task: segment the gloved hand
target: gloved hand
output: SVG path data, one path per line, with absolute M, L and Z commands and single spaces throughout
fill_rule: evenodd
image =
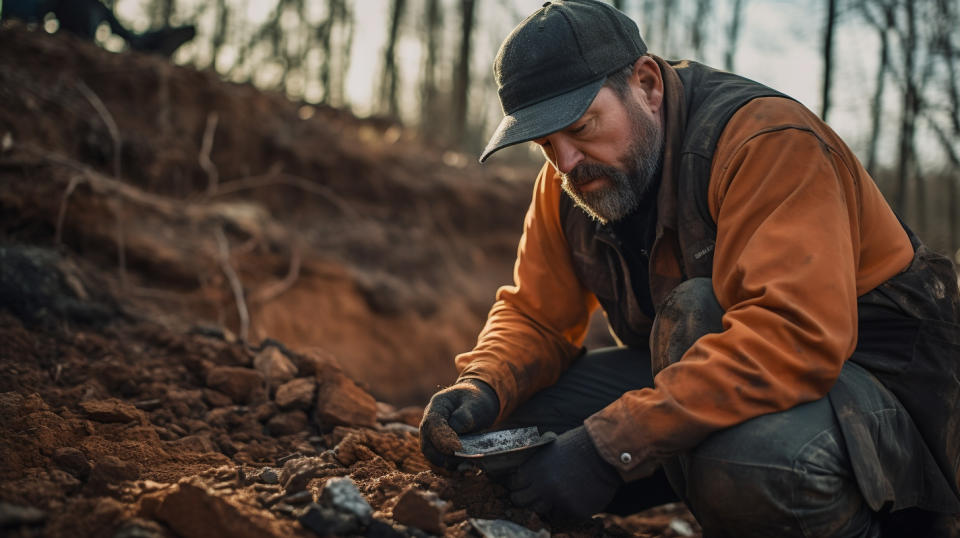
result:
M 475 379 L 467 379 L 437 393 L 432 397 L 426 409 L 420 425 L 420 434 L 421 450 L 429 461 L 436 465 L 450 469 L 455 468 L 458 462 L 452 457 L 453 453 L 461 448 L 457 433 L 461 434 L 484 429 L 492 425 L 499 413 L 500 405 L 496 392 L 485 382 Z
M 603 510 L 612 500 L 623 481 L 616 469 L 601 458 L 584 426 L 580 426 L 564 433 L 554 442 L 546 446 L 517 468 L 506 484 L 511 491 L 511 501 L 520 506 L 529 507 L 540 514 L 561 518 L 585 519 Z

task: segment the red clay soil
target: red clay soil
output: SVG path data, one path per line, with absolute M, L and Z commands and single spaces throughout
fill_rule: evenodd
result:
M 578 526 L 554 525 L 510 504 L 503 489 L 478 472 L 449 473 L 430 469 L 419 451 L 416 425 L 429 394 L 455 378 L 451 358 L 472 345 L 497 286 L 508 281 L 531 182 L 506 179 L 502 170 L 444 165 L 442 151 L 423 145 L 398 125 L 355 118 L 343 111 L 301 105 L 248 86 L 223 83 L 214 74 L 176 67 L 157 57 L 110 53 L 75 39 L 5 23 L 0 34 L 0 343 L 0 534 L 14 536 L 200 537 L 315 536 L 311 523 L 330 533 L 375 536 L 478 535 L 472 519 L 500 519 L 562 535 L 679 536 L 699 532 L 688 511 L 670 505 L 625 519 L 607 515 Z M 350 477 L 373 513 L 352 512 L 334 500 L 344 486 L 338 477 Z

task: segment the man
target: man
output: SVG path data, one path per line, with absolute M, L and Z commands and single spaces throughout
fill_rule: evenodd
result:
M 600 511 L 634 511 L 679 497 L 688 505 L 709 536 L 876 536 L 901 524 L 931 522 L 933 514 L 960 513 L 960 296 L 951 262 L 928 251 L 899 221 L 854 155 L 832 130 L 797 102 L 757 83 L 690 62 L 671 63 L 648 54 L 634 22 L 608 5 L 588 0 L 566 0 L 546 4 L 517 27 L 501 46 L 494 68 L 505 116 L 480 159 L 508 145 L 532 140 L 541 147 L 547 160 L 537 180 L 518 252 L 514 285 L 501 288 L 475 349 L 456 358 L 459 380 L 432 397 L 421 426 L 422 451 L 437 465 L 456 466 L 450 434 L 532 424 L 561 435 L 513 471 L 507 480 L 514 501 L 545 514 L 586 517 Z M 581 347 L 591 312 L 601 306 L 623 347 L 582 354 Z

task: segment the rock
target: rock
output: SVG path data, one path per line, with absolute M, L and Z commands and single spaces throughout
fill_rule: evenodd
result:
M 233 400 L 228 396 L 222 392 L 207 388 L 203 389 L 203 398 L 211 407 L 218 408 L 229 406 L 233 404 Z
M 365 524 L 371 521 L 373 510 L 365 498 L 359 491 L 354 481 L 347 477 L 330 478 L 324 485 L 320 496 L 323 502 L 339 511 L 352 514 Z
M 258 402 L 265 398 L 264 377 L 260 372 L 249 368 L 225 366 L 218 366 L 210 369 L 206 377 L 206 383 L 209 388 L 220 391 L 228 396 L 236 403 L 243 404 Z
M 306 413 L 300 410 L 295 410 L 275 415 L 267 423 L 267 428 L 272 436 L 276 436 L 289 435 L 302 432 L 306 430 L 308 426 L 308 419 Z
M 373 519 L 368 526 L 364 535 L 367 538 L 406 538 L 412 534 L 402 531 L 406 528 L 401 526 L 401 530 L 399 530 L 388 522 L 377 519 Z
M 186 538 L 190 537 L 221 538 L 256 538 L 275 535 L 275 531 L 271 526 L 270 517 L 255 508 L 237 503 L 227 497 L 219 495 L 205 486 L 202 480 L 196 477 L 192 477 L 180 481 L 174 489 L 165 496 L 156 510 L 155 518 L 171 527 L 175 534 Z
M 340 512 L 332 508 L 322 506 L 313 502 L 298 519 L 303 526 L 322 536 L 340 536 L 356 534 L 360 531 L 362 525 L 356 518 L 348 514 Z
M 138 518 L 133 518 L 122 523 L 112 538 L 166 538 L 168 535 L 162 526 L 156 522 Z
M 91 400 L 80 402 L 79 406 L 86 414 L 91 419 L 99 422 L 110 423 L 125 423 L 133 421 L 145 421 L 143 413 L 133 405 L 113 398 L 104 400 Z
M 76 448 L 70 447 L 64 447 L 56 450 L 53 456 L 53 460 L 60 468 L 81 480 L 85 480 L 89 477 L 92 467 L 83 452 Z
M 170 443 L 180 451 L 189 452 L 204 453 L 215 452 L 219 452 L 219 447 L 207 435 L 188 435 Z
M 396 521 L 405 525 L 415 527 L 432 534 L 443 535 L 445 528 L 443 521 L 443 515 L 447 508 L 448 503 L 439 498 L 434 492 L 422 491 L 411 485 L 400 494 L 398 501 L 393 510 L 393 516 Z
M 88 487 L 95 491 L 104 491 L 108 485 L 115 485 L 121 482 L 136 480 L 139 476 L 139 470 L 136 464 L 132 462 L 127 462 L 113 456 L 105 455 L 100 458 L 94 465 L 90 472 L 88 483 Z
M 314 501 L 313 494 L 310 490 L 304 490 L 291 494 L 287 495 L 283 498 L 283 502 L 292 505 L 297 505 L 306 504 Z
M 258 480 L 263 483 L 268 484 L 279 484 L 279 474 L 274 468 L 266 467 L 261 470 L 257 476 Z
M 422 419 L 424 410 L 421 406 L 410 406 L 397 410 L 390 410 L 388 407 L 380 406 L 378 401 L 379 410 L 378 413 L 378 422 L 385 424 L 398 422 L 414 427 L 418 427 Z
M 0 528 L 4 528 L 25 525 L 33 525 L 41 523 L 47 518 L 45 512 L 33 507 L 16 505 L 4 502 L 0 502 Z
M 277 406 L 274 402 L 268 401 L 257 406 L 251 411 L 251 415 L 259 422 L 264 422 L 275 415 L 279 411 Z
M 543 529 L 535 532 L 514 522 L 500 519 L 495 520 L 472 518 L 469 521 L 479 534 L 485 538 L 550 538 L 550 533 Z
M 303 457 L 290 460 L 285 463 L 280 477 L 280 481 L 286 493 L 289 494 L 304 490 L 307 486 L 310 480 L 318 477 L 322 477 L 337 473 L 342 467 L 335 463 L 330 462 L 321 457 Z
M 157 409 L 161 407 L 163 402 L 159 399 L 156 398 L 152 399 L 142 400 L 134 402 L 134 406 L 141 410 L 146 411 L 152 411 Z
M 296 377 L 298 370 L 296 366 L 277 348 L 272 346 L 266 348 L 257 355 L 254 360 L 254 368 L 262 374 L 271 388 L 277 387 L 287 382 Z
M 372 427 L 376 426 L 376 400 L 353 381 L 341 373 L 337 375 L 332 375 L 319 380 L 316 401 L 315 418 L 322 426 L 349 425 Z
M 309 409 L 313 402 L 317 384 L 315 379 L 311 378 L 297 378 L 283 384 L 277 388 L 274 399 L 275 403 L 282 409 Z

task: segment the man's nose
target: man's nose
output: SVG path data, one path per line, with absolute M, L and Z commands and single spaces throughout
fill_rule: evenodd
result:
M 558 171 L 564 174 L 570 173 L 584 158 L 583 153 L 574 145 L 562 139 L 551 141 L 555 152 L 555 163 Z

